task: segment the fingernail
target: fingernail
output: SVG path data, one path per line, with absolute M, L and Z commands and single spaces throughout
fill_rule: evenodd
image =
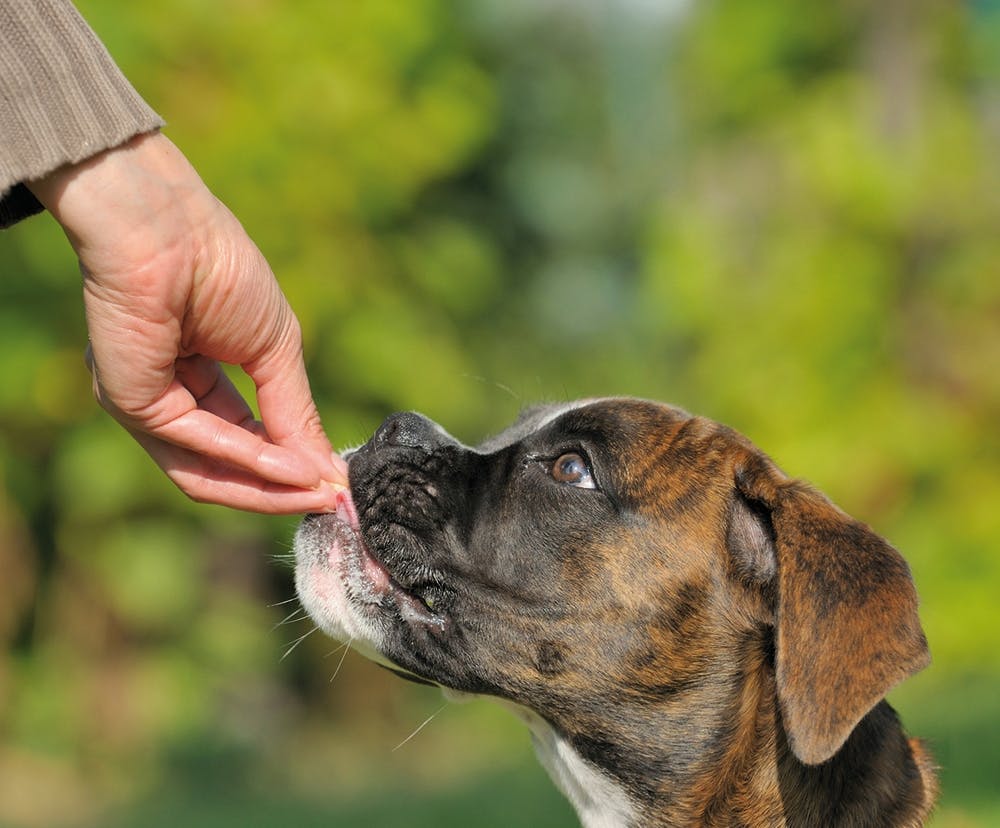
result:
M 313 488 L 316 490 L 330 491 L 335 496 L 342 492 L 349 491 L 349 486 L 342 482 L 323 479 Z

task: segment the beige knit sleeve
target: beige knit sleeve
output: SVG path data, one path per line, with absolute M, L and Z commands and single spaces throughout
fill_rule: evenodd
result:
M 21 183 L 41 176 L 66 163 L 79 161 L 163 125 L 162 121 L 129 84 L 105 48 L 68 0 L 0 0 L 0 227 L 5 227 L 43 208 Z

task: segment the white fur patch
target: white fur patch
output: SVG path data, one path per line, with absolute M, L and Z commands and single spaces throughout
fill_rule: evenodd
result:
M 631 828 L 638 825 L 636 810 L 620 784 L 580 756 L 565 738 L 556 732 L 549 723 L 528 708 L 507 704 L 527 724 L 531 732 L 536 755 L 554 783 L 572 804 L 584 828 Z

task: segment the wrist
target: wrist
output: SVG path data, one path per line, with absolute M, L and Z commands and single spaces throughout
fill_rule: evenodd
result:
M 167 216 L 175 223 L 182 217 L 187 219 L 183 224 L 194 225 L 196 220 L 187 208 L 205 188 L 195 171 L 176 147 L 159 131 L 137 135 L 122 144 L 102 151 L 76 164 L 65 165 L 41 178 L 27 183 L 28 188 L 62 226 L 77 252 L 83 248 L 113 241 L 131 230 L 156 226 Z

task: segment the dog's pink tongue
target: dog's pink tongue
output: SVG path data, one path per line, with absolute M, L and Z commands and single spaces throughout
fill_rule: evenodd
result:
M 336 513 L 338 518 L 357 532 L 360 528 L 357 513 L 352 497 L 348 488 L 338 492 L 336 496 Z

